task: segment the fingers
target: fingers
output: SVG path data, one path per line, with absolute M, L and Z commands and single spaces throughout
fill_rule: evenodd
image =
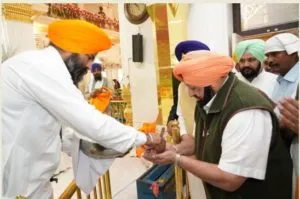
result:
M 285 118 L 285 120 L 289 120 L 294 123 L 298 123 L 299 119 L 299 112 L 298 101 L 291 99 L 288 99 L 281 101 L 279 106 L 278 107 L 280 111 L 281 117 L 281 118 Z
M 296 112 L 290 110 L 283 107 L 279 107 L 280 112 L 281 116 L 281 118 L 285 118 L 293 122 L 296 122 L 298 119 L 299 118 L 298 113 L 294 113 Z
M 152 161 L 150 162 L 154 162 L 156 157 L 155 158 L 155 154 L 149 151 L 145 151 L 145 154 L 144 152 L 143 157 L 147 160 Z
M 298 114 L 299 106 L 299 101 L 289 98 L 285 99 L 279 102 L 280 103 L 280 107 L 281 107 L 287 110 L 294 112 Z
M 280 120 L 280 124 L 283 126 L 288 128 L 292 130 L 293 132 L 298 134 L 299 130 L 299 101 L 289 98 L 287 99 L 281 100 L 278 107 L 280 111 L 281 116 Z
M 298 134 L 299 130 L 299 123 L 295 122 L 293 122 L 287 118 L 286 117 L 282 117 L 281 120 L 281 122 L 284 127 L 288 127 L 290 129 L 295 133 Z
M 160 135 L 160 137 L 163 137 L 165 130 L 164 126 L 161 130 Z

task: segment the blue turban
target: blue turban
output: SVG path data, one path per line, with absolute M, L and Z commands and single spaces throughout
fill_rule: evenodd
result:
M 91 72 L 94 73 L 96 69 L 101 68 L 101 64 L 97 63 L 93 63 L 91 67 Z
M 182 54 L 185 54 L 191 51 L 202 50 L 210 50 L 208 46 L 205 44 L 199 41 L 193 40 L 185 40 L 187 41 L 183 41 L 179 43 L 178 43 L 175 49 L 175 54 L 178 61 L 180 61 L 182 57 Z

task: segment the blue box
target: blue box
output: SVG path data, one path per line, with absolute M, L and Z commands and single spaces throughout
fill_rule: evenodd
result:
M 138 179 L 136 184 L 137 186 L 137 191 L 138 199 L 172 199 L 176 198 L 175 183 L 174 170 L 174 166 L 172 165 L 155 165 L 146 172 L 139 178 Z M 159 187 L 159 194 L 156 198 L 152 191 L 151 186 L 156 181 Z

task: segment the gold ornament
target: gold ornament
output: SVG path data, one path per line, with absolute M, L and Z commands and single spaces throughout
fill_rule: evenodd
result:
M 6 20 L 12 20 L 19 21 L 27 23 L 32 23 L 32 21 L 31 17 L 35 15 L 36 14 L 33 10 L 31 4 L 27 4 L 13 3 L 15 4 L 4 3 L 3 6 L 3 10 L 4 16 Z

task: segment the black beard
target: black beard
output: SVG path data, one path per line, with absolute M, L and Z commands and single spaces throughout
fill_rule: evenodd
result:
M 100 74 L 94 74 L 94 77 L 95 81 L 101 81 L 102 79 L 102 75 Z
M 208 86 L 204 88 L 204 99 L 200 100 L 198 100 L 198 104 L 199 103 L 201 107 L 205 106 L 213 97 L 215 94 L 212 88 L 210 87 L 212 86 Z
M 78 87 L 78 83 L 82 80 L 85 74 L 87 74 L 88 70 L 88 68 L 84 66 L 80 63 L 78 54 L 72 54 L 65 62 L 65 64 L 72 78 L 73 82 L 76 87 Z
M 248 67 L 247 66 L 241 69 L 240 71 L 243 76 L 247 79 L 252 79 L 256 77 L 257 77 L 260 72 L 261 68 L 261 64 L 260 63 L 256 69 L 255 69 Z M 246 69 L 250 70 L 251 71 L 250 73 L 246 73 Z

